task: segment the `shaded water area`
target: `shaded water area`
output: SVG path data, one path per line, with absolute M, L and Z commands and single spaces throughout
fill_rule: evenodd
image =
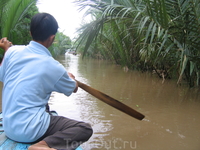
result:
M 79 88 L 78 92 L 68 97 L 58 93 L 54 93 L 50 101 L 52 109 L 56 110 L 61 115 L 75 119 L 82 120 L 91 124 L 94 130 L 94 134 L 88 142 L 81 146 L 86 150 L 94 150 L 98 149 L 105 150 L 130 150 L 134 149 L 139 150 L 200 150 L 200 98 L 199 89 L 189 89 L 185 84 L 177 88 L 176 81 L 170 80 L 166 80 L 162 85 L 162 80 L 150 73 L 142 73 L 135 71 L 124 72 L 122 68 L 109 62 L 97 60 L 87 59 L 83 60 L 77 56 L 71 55 L 60 56 L 58 60 L 65 66 L 67 70 L 75 75 L 76 79 L 126 104 L 136 110 L 142 113 L 147 117 L 141 121 L 137 120 L 117 110 L 95 98 L 86 92 Z
M 106 104 L 95 98 L 86 92 L 79 88 L 78 92 L 68 97 L 58 93 L 53 93 L 49 102 L 51 109 L 57 111 L 59 115 L 65 116 L 70 118 L 84 121 L 89 123 L 93 126 L 94 133 L 90 140 L 81 146 L 85 150 L 139 150 L 200 150 L 200 89 L 190 89 L 185 85 L 178 87 L 176 85 L 176 81 L 170 80 L 166 80 L 162 85 L 162 80 L 150 73 L 142 73 L 135 71 L 124 72 L 122 68 L 109 62 L 97 60 L 87 59 L 83 60 L 77 56 L 71 55 L 66 55 L 58 58 L 59 61 L 65 66 L 67 70 L 75 75 L 76 79 L 122 102 L 145 115 L 146 117 L 141 121 L 133 118 Z

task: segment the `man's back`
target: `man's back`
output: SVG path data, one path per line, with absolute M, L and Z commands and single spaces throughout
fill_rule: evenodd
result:
M 51 56 L 48 50 L 41 45 L 37 43 L 32 41 L 29 46 L 15 46 L 7 51 L 2 65 L 0 79 L 4 81 L 3 102 L 3 123 L 5 130 L 6 135 L 12 139 L 21 142 L 32 142 L 36 140 L 44 134 L 49 126 L 50 118 L 49 114 L 45 112 L 45 106 L 53 89 L 55 84 L 59 78 L 64 74 L 63 70 L 58 67 L 59 65 Z

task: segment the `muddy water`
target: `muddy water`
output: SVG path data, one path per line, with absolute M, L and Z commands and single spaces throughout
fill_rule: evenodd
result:
M 54 93 L 50 101 L 52 109 L 56 110 L 61 115 L 88 122 L 91 124 L 94 130 L 94 134 L 88 142 L 81 146 L 86 150 L 95 150 L 99 149 L 104 150 L 130 150 L 134 149 L 139 150 L 200 150 L 200 94 L 198 89 L 189 89 L 184 85 L 177 87 L 175 81 L 165 81 L 164 83 L 154 75 L 145 73 L 141 73 L 133 71 L 124 72 L 120 67 L 104 61 L 90 60 L 83 60 L 76 56 L 72 55 L 67 55 L 59 58 L 59 61 L 65 66 L 68 71 L 73 73 L 76 77 L 76 79 L 115 98 L 142 113 L 147 117 L 141 121 L 137 120 L 109 106 L 80 89 L 77 93 L 67 97 L 61 94 Z
M 146 150 L 200 150 L 200 93 L 199 89 L 189 89 L 184 85 L 177 87 L 175 81 L 165 81 L 163 85 L 161 80 L 152 74 L 142 73 L 132 71 L 124 72 L 120 67 L 104 61 L 90 60 L 83 60 L 76 56 L 72 55 L 67 55 L 59 58 L 58 60 L 65 66 L 68 71 L 73 73 L 76 77 L 76 79 L 115 98 L 147 116 L 141 121 L 137 120 L 117 110 L 95 98 L 81 89 L 77 93 L 67 97 L 62 94 L 57 93 L 53 93 L 49 102 L 52 110 L 56 110 L 61 115 L 75 119 L 82 120 L 91 124 L 94 130 L 94 134 L 88 142 L 83 144 L 82 147 L 85 150 Z

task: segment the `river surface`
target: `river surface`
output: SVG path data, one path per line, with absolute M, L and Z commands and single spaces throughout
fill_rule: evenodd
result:
M 131 71 L 125 72 L 121 67 L 105 61 L 88 59 L 82 60 L 80 57 L 72 55 L 65 55 L 58 59 L 66 68 L 66 70 L 74 74 L 78 80 L 120 101 L 145 115 L 145 119 L 140 121 L 129 116 L 95 98 L 83 90 L 79 88 L 78 92 L 68 97 L 58 93 L 53 93 L 49 103 L 52 110 L 56 110 L 61 115 L 71 118 L 84 121 L 89 123 L 93 126 L 94 133 L 90 140 L 82 145 L 82 148 L 86 150 L 133 150 L 131 149 L 140 150 L 200 150 L 200 89 L 189 89 L 185 84 L 177 88 L 176 81 L 166 79 L 164 83 L 158 77 L 149 73 L 142 73 L 135 71 Z
M 65 116 L 70 118 L 87 122 L 93 126 L 94 133 L 90 140 L 82 145 L 83 150 L 200 150 L 200 89 L 188 89 L 186 85 L 183 85 L 179 87 L 176 86 L 176 81 L 171 80 L 167 80 L 163 83 L 158 77 L 149 73 L 142 73 L 135 71 L 131 71 L 125 72 L 121 67 L 105 61 L 88 59 L 82 60 L 80 57 L 72 55 L 66 55 L 58 58 L 58 59 L 66 68 L 66 70 L 74 74 L 78 80 L 120 101 L 145 115 L 145 118 L 141 121 L 133 118 L 100 101 L 83 90 L 79 88 L 78 92 L 68 97 L 62 94 L 54 92 L 49 100 L 50 108 L 58 112 L 59 115 Z

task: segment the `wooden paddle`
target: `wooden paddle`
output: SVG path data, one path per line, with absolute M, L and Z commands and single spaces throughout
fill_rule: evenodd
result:
M 142 120 L 145 116 L 142 114 L 138 112 L 126 105 L 111 97 L 91 87 L 83 83 L 80 83 L 82 82 L 76 80 L 78 84 L 78 86 L 95 97 L 106 103 L 111 106 L 131 116 L 139 120 Z

